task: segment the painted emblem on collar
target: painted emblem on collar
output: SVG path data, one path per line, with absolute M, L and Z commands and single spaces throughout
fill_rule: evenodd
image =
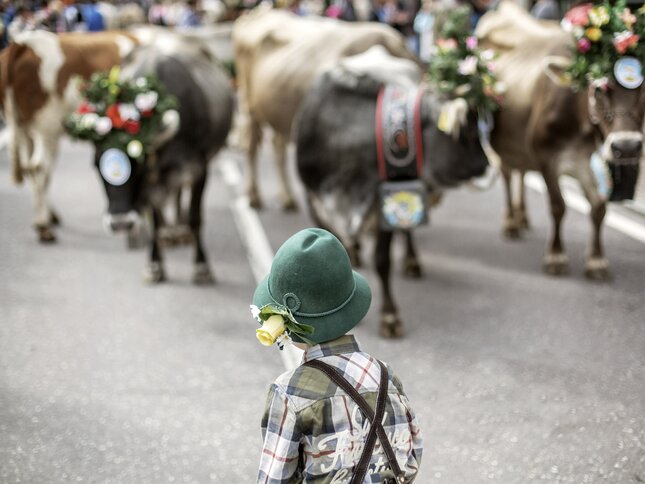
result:
M 111 185 L 118 186 L 125 184 L 130 177 L 131 173 L 131 165 L 128 156 L 121 150 L 114 148 L 112 148 L 105 151 L 102 155 L 99 162 L 99 170 L 103 179 Z

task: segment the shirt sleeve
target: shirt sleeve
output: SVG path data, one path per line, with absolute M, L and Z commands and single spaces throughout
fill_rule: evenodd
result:
M 273 384 L 269 391 L 262 423 L 263 447 L 260 462 L 257 484 L 266 484 L 289 483 L 299 472 L 298 466 L 299 462 L 299 449 L 301 434 L 297 427 L 296 414 L 290 406 L 287 397 L 279 386 Z

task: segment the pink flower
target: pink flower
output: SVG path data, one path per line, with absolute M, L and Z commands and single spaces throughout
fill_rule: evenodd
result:
M 583 54 L 589 51 L 591 47 L 591 43 L 588 39 L 584 38 L 583 38 L 579 40 L 578 39 L 577 47 L 579 52 L 583 53 Z
M 478 44 L 478 38 L 474 36 L 468 36 L 466 40 L 466 45 L 469 50 L 473 50 L 477 48 Z
M 625 53 L 628 49 L 637 45 L 639 40 L 639 36 L 634 34 L 630 31 L 624 31 L 620 33 L 615 35 L 613 42 L 615 48 L 617 52 L 621 55 Z
M 593 7 L 591 3 L 587 3 L 573 8 L 567 12 L 565 16 L 565 20 L 569 22 L 574 26 L 586 26 L 589 22 L 589 13 Z

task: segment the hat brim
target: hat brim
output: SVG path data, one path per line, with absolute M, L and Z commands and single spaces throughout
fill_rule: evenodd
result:
M 315 328 L 315 333 L 306 338 L 316 343 L 321 343 L 339 338 L 356 326 L 366 315 L 370 307 L 372 296 L 370 287 L 364 277 L 355 271 L 352 271 L 356 287 L 355 291 L 350 301 L 341 309 L 328 315 L 317 317 L 305 317 L 294 314 L 295 319 L 301 323 L 310 325 Z M 253 304 L 259 308 L 275 303 L 270 294 L 268 286 L 269 276 L 266 276 L 258 285 L 253 296 Z M 303 342 L 296 334 L 290 334 L 291 339 L 296 342 Z

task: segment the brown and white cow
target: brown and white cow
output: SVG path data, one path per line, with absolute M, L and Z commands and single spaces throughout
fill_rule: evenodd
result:
M 490 142 L 501 159 L 501 170 L 505 180 L 507 199 L 507 211 L 504 228 L 507 236 L 517 237 L 522 229 L 528 227 L 522 192 L 518 206 L 514 201 L 511 186 L 512 172 L 536 171 L 542 173 L 548 193 L 553 221 L 553 233 L 544 258 L 544 272 L 555 275 L 568 273 L 568 262 L 561 236 L 561 224 L 566 207 L 558 182 L 560 175 L 567 174 L 577 179 L 589 203 L 593 232 L 585 269 L 586 276 L 595 279 L 608 279 L 609 265 L 602 248 L 600 232 L 606 209 L 607 196 L 601 193 L 590 159 L 597 150 L 608 163 L 629 170 L 636 166 L 642 155 L 643 135 L 641 130 L 645 113 L 645 84 L 636 89 L 627 89 L 613 81 L 606 87 L 593 85 L 587 89 L 577 90 L 559 81 L 570 62 L 573 44 L 572 36 L 555 23 L 538 22 L 511 1 L 503 1 L 496 11 L 489 12 L 481 19 L 476 32 L 485 46 L 493 48 L 498 54 L 497 77 L 507 85 L 504 102 L 496 118 Z
M 274 132 L 273 145 L 282 185 L 282 204 L 285 209 L 292 209 L 296 207 L 287 179 L 286 160 L 286 149 L 291 137 L 293 119 L 302 99 L 315 78 L 342 58 L 359 54 L 376 45 L 382 45 L 393 56 L 416 60 L 406 47 L 402 36 L 392 28 L 378 23 L 362 22 L 351 23 L 325 18 L 303 18 L 286 11 L 265 9 L 261 6 L 235 21 L 232 35 L 235 55 L 237 81 L 240 100 L 240 114 L 248 125 L 243 132 L 248 143 L 249 179 L 248 193 L 251 205 L 259 209 L 261 203 L 257 187 L 256 154 L 262 135 L 262 126 L 269 126 Z
M 34 224 L 41 242 L 53 242 L 55 238 L 51 226 L 60 220 L 53 210 L 47 196 L 47 191 L 57 153 L 59 139 L 63 133 L 62 121 L 67 114 L 73 112 L 80 100 L 77 84 L 74 80 L 77 75 L 87 79 L 93 73 L 110 69 L 132 50 L 137 43 L 136 39 L 129 34 L 117 32 L 95 33 L 71 33 L 58 35 L 43 31 L 21 33 L 0 55 L 0 104 L 9 132 L 9 151 L 14 182 L 21 183 L 25 177 L 31 179 L 34 199 Z

